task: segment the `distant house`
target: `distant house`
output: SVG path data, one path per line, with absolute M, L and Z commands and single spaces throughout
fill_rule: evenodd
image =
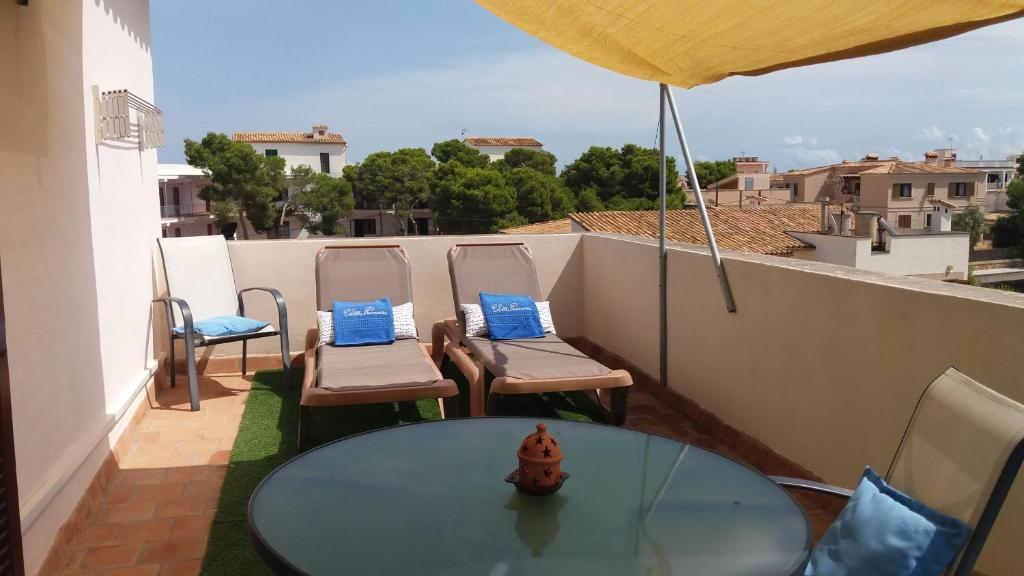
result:
M 299 165 L 305 165 L 317 171 L 335 176 L 342 176 L 342 168 L 346 165 L 347 143 L 341 134 L 329 132 L 327 126 L 323 124 L 312 125 L 312 132 L 234 132 L 232 140 L 248 143 L 258 152 L 266 156 L 279 156 L 285 158 L 286 172 Z
M 934 152 L 928 152 L 924 162 L 910 162 L 894 157 L 884 160 L 873 154 L 866 155 L 862 160 L 790 171 L 782 175 L 792 201 L 801 202 L 827 200 L 832 204 L 846 206 L 854 210 L 873 210 L 899 229 L 930 229 L 932 216 L 932 200 L 943 200 L 955 206 L 954 211 L 961 211 L 972 203 L 984 208 L 986 190 L 984 173 L 951 165 Z
M 986 186 L 985 207 L 986 213 L 1011 211 L 1006 203 L 1007 199 L 1006 189 L 1009 183 L 1016 177 L 1019 155 L 1011 155 L 1001 160 L 957 160 L 954 152 L 953 159 L 956 167 L 974 170 L 984 173 Z
M 737 172 L 716 182 L 700 183 L 705 202 L 707 206 L 734 207 L 754 207 L 788 203 L 790 199 L 790 195 L 782 180 L 781 175 L 770 173 L 769 162 L 754 156 L 740 156 L 732 159 L 736 167 Z M 686 202 L 690 205 L 697 204 L 687 184 L 688 196 Z
M 962 280 L 966 278 L 969 248 L 969 234 L 949 231 L 954 205 L 939 199 L 929 203 L 933 216 L 933 228 L 926 230 L 900 230 L 893 227 L 876 213 L 863 212 L 856 215 L 839 206 L 828 206 L 826 211 L 820 203 L 787 204 L 755 208 L 709 207 L 708 212 L 720 248 L 751 253 L 799 258 L 882 272 L 947 280 Z M 606 211 L 570 214 L 567 218 L 500 230 L 505 234 L 601 232 L 656 238 L 658 234 L 658 213 L 654 211 Z M 667 238 L 671 241 L 700 245 L 708 244 L 699 213 L 696 209 L 668 210 L 666 226 Z
M 198 197 L 199 192 L 210 183 L 210 179 L 203 170 L 184 164 L 158 164 L 157 171 L 162 237 L 197 236 L 219 234 L 220 232 L 214 225 L 209 203 Z
M 503 158 L 506 153 L 514 148 L 524 148 L 538 150 L 544 149 L 542 143 L 535 139 L 530 137 L 467 137 L 463 139 L 463 143 L 489 156 L 491 160 Z

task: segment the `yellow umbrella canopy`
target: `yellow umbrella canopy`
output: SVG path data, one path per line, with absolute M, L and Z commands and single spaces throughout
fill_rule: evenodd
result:
M 795 0 L 768 2 L 761 0 L 477 0 L 478 3 L 508 22 L 551 45 L 588 62 L 630 76 L 688 88 L 717 81 L 732 75 L 758 75 L 786 68 L 888 52 L 960 34 L 987 25 L 1024 16 L 1024 0 Z

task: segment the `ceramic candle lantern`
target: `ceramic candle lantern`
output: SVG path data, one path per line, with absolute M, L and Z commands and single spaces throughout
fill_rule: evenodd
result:
M 561 471 L 560 466 L 563 456 L 561 448 L 556 440 L 548 434 L 545 424 L 537 423 L 535 432 L 527 436 L 522 442 L 518 451 L 519 467 L 509 478 L 522 491 L 534 494 L 549 494 L 558 490 L 569 475 Z

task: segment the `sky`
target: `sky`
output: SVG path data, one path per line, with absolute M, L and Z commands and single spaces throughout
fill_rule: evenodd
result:
M 373 151 L 430 146 L 435 142 L 460 137 L 463 129 L 471 136 L 533 136 L 564 165 L 593 145 L 618 147 L 627 142 L 655 147 L 658 109 L 657 84 L 624 76 L 580 61 L 527 35 L 468 0 L 281 1 L 274 0 L 150 0 L 156 103 L 164 111 L 167 143 L 158 156 L 161 163 L 184 162 L 183 139 L 199 139 L 209 131 L 309 131 L 314 123 L 325 123 L 349 142 L 349 162 L 357 162 Z M 712 85 L 675 92 L 689 143 L 696 159 L 717 159 L 751 154 L 769 160 L 778 171 L 857 159 L 869 152 L 918 160 L 930 149 L 954 146 L 961 159 L 1000 158 L 1024 151 L 1024 19 L 980 29 L 957 37 L 893 53 L 781 71 L 758 77 L 733 77 Z

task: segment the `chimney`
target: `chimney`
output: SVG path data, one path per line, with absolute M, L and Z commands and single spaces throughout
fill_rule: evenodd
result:
M 878 240 L 878 213 L 871 211 L 860 211 L 855 214 L 855 228 L 854 235 L 858 237 L 871 237 L 871 244 L 876 244 Z
M 821 199 L 820 203 L 821 207 L 820 213 L 821 223 L 821 233 L 828 234 L 830 226 L 829 223 L 829 214 L 828 210 L 829 202 L 829 198 L 826 197 Z
M 878 161 L 880 156 L 876 153 L 868 153 L 864 156 L 863 161 Z
M 851 223 L 852 219 L 851 214 L 844 209 L 840 213 L 836 215 L 836 220 L 838 227 L 837 233 L 842 236 L 852 236 Z
M 925 153 L 925 158 L 924 163 L 930 165 L 940 165 L 939 157 L 939 153 L 936 151 L 930 151 Z
M 951 230 L 952 211 L 949 207 L 939 204 L 935 204 L 933 208 L 930 231 L 934 233 L 945 232 L 950 232 Z
M 312 138 L 315 140 L 323 139 L 327 133 L 327 126 L 324 124 L 314 124 L 312 127 Z

